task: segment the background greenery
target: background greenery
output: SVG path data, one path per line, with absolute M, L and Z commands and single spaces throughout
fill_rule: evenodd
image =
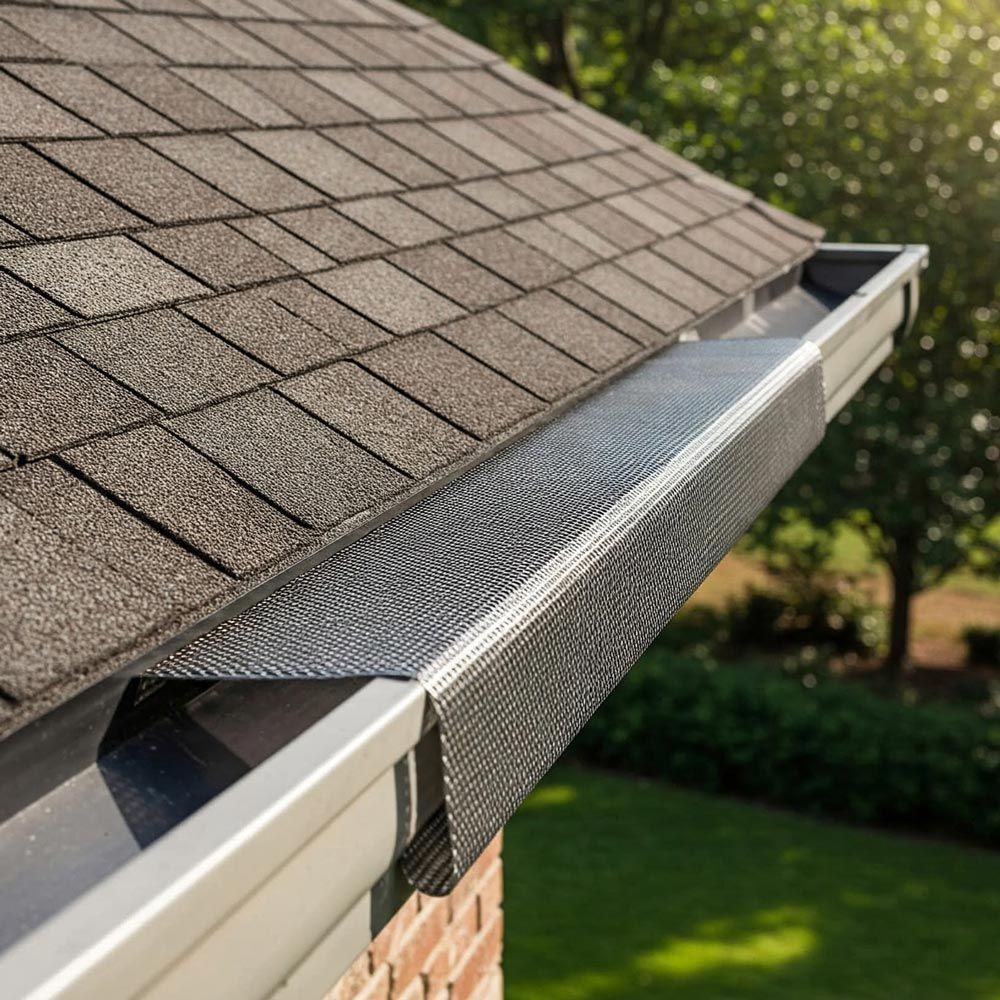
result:
M 924 303 L 913 336 L 846 409 L 818 452 L 783 493 L 755 532 L 771 551 L 820 566 L 839 528 L 848 523 L 892 575 L 893 596 L 886 664 L 899 671 L 908 659 L 910 597 L 959 569 L 996 573 L 998 561 L 1000 391 L 995 353 L 1000 337 L 1000 8 L 996 0 L 842 0 L 838 3 L 698 0 L 418 0 L 418 6 L 540 76 L 757 194 L 826 225 L 829 240 L 929 243 L 932 263 L 923 283 Z M 782 544 L 782 526 L 805 519 L 816 531 L 812 550 Z

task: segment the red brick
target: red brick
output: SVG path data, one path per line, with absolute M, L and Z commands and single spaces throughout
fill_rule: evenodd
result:
M 500 856 L 502 843 L 502 834 L 498 834 L 490 843 L 453 891 L 450 897 L 452 903 L 453 913 L 461 908 L 468 898 L 476 894 L 478 885 L 491 866 L 492 862 Z
M 419 903 L 416 894 L 412 894 L 374 940 L 371 947 L 373 966 L 379 965 L 386 961 L 395 954 L 419 915 Z
M 357 995 L 356 1000 L 390 1000 L 390 992 L 391 978 L 389 966 L 384 964 L 376 969 L 367 986 Z
M 466 901 L 461 911 L 454 916 L 444 935 L 425 963 L 422 970 L 429 994 L 434 994 L 446 988 L 452 973 L 458 966 L 475 939 L 479 928 L 477 899 L 473 898 Z
M 432 907 L 421 912 L 405 938 L 389 957 L 392 968 L 393 997 L 397 997 L 407 990 L 413 981 L 419 977 L 427 959 L 437 946 L 446 930 L 448 913 L 446 907 Z
M 450 1000 L 467 1000 L 474 996 L 482 981 L 490 975 L 493 967 L 499 965 L 502 948 L 503 916 L 502 911 L 497 911 L 488 926 L 479 933 L 470 951 L 454 974 L 451 984 Z
M 503 974 L 500 967 L 496 966 L 488 975 L 487 979 L 481 983 L 475 995 L 475 1000 L 503 1000 L 504 995 L 503 988 Z
M 498 910 L 502 904 L 503 888 L 503 872 L 502 861 L 498 856 L 483 877 L 478 887 L 479 905 L 479 920 L 480 928 L 488 923 L 493 911 Z
M 422 979 L 417 977 L 403 993 L 397 993 L 394 989 L 391 995 L 394 1000 L 424 1000 L 425 994 L 424 983 Z

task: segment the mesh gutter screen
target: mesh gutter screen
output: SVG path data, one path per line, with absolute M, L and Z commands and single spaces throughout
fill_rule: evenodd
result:
M 820 440 L 825 426 L 821 360 L 816 348 L 798 340 L 692 342 L 675 346 L 296 579 L 245 612 L 221 624 L 152 669 L 159 676 L 191 678 L 302 678 L 376 676 L 416 678 L 424 685 L 439 715 L 446 805 L 409 848 L 403 863 L 414 885 L 426 892 L 445 893 L 454 885 L 655 636 Z

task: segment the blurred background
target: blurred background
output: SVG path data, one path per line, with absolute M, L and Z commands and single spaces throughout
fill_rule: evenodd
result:
M 824 443 L 593 720 L 563 763 L 510 824 L 506 840 L 507 995 L 513 999 L 955 997 L 1000 998 L 1000 511 L 1000 379 L 1000 2 L 993 0 L 852 0 L 837 3 L 692 0 L 420 0 L 414 4 L 529 71 L 781 207 L 825 225 L 829 241 L 928 243 L 932 253 L 914 334 L 832 425 Z

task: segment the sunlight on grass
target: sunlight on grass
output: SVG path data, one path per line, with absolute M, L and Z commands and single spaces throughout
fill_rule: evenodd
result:
M 688 976 L 727 966 L 770 968 L 803 958 L 817 946 L 817 936 L 809 924 L 811 915 L 794 907 L 761 912 L 750 919 L 751 924 L 759 925 L 759 929 L 740 930 L 734 921 L 713 922 L 700 928 L 703 936 L 673 939 L 657 950 L 640 957 L 638 967 L 644 971 L 661 975 Z
M 536 790 L 523 806 L 524 809 L 533 811 L 558 806 L 562 806 L 570 804 L 577 798 L 577 792 L 571 785 L 546 784 Z
M 1000 952 L 994 944 L 1000 917 L 1000 856 L 990 852 L 855 829 L 625 777 L 561 767 L 539 789 L 508 826 L 505 841 L 505 959 L 507 1000 L 830 1000 L 1000 1000 Z

